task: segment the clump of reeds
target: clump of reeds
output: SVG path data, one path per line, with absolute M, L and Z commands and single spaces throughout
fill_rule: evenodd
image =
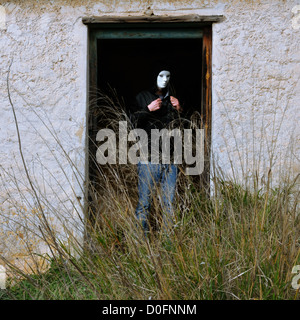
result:
M 298 291 L 291 287 L 292 267 L 299 264 L 299 238 L 300 234 L 298 209 L 297 204 L 299 193 L 296 187 L 297 179 L 281 183 L 274 188 L 268 182 L 261 188 L 257 177 L 253 176 L 252 189 L 233 180 L 227 179 L 215 162 L 212 166 L 209 197 L 200 185 L 181 171 L 178 181 L 176 203 L 176 222 L 168 234 L 164 233 L 159 222 L 163 211 L 158 201 L 154 201 L 152 214 L 154 218 L 150 235 L 147 239 L 135 223 L 134 212 L 137 199 L 137 177 L 134 165 L 109 165 L 101 167 L 94 160 L 94 180 L 90 183 L 88 214 L 83 222 L 88 233 L 83 243 L 77 240 L 70 223 L 63 223 L 65 235 L 70 241 L 68 245 L 57 237 L 46 214 L 40 216 L 39 229 L 27 230 L 35 233 L 42 238 L 49 250 L 49 254 L 42 257 L 49 262 L 47 271 L 41 270 L 38 262 L 29 274 L 19 266 L 5 260 L 10 273 L 7 289 L 1 293 L 3 299 L 299 299 Z M 102 97 L 95 105 L 95 113 L 99 112 L 103 121 L 111 127 L 120 119 L 127 119 L 127 114 L 111 97 Z M 39 190 L 34 189 L 34 196 L 40 199 L 41 208 L 47 207 L 53 216 L 61 217 L 61 210 L 56 211 Z M 30 250 L 30 255 L 33 260 L 41 258 Z M 72 206 L 78 211 L 78 202 L 72 202 Z M 82 178 L 80 174 L 75 171 L 80 182 Z M 94 143 L 96 137 L 90 137 Z M 73 218 L 69 215 L 68 220 Z

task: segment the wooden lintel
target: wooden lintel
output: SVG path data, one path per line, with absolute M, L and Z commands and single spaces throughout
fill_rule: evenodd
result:
M 83 17 L 81 21 L 85 24 L 93 24 L 116 23 L 180 23 L 184 22 L 188 23 L 203 22 L 219 22 L 224 19 L 224 15 L 202 15 L 190 14 L 192 15 L 170 16 L 166 15 L 160 16 L 153 15 L 149 16 L 108 16 L 110 15 L 99 16 Z

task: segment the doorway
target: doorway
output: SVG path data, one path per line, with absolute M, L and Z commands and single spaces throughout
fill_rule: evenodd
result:
M 130 106 L 131 102 L 138 93 L 145 89 L 149 89 L 154 85 L 155 77 L 153 70 L 158 63 L 169 66 L 171 73 L 171 82 L 176 96 L 182 104 L 185 112 L 191 114 L 197 109 L 200 113 L 201 103 L 201 85 L 202 63 L 201 55 L 202 45 L 202 38 L 190 39 L 170 39 L 100 39 L 97 44 L 98 74 L 97 72 L 98 88 L 107 93 L 112 87 L 123 100 L 126 106 Z
M 89 104 L 87 114 L 88 118 L 87 139 L 87 147 L 88 153 L 86 169 L 87 183 L 87 219 L 91 220 L 91 214 L 99 210 L 99 203 L 95 203 L 93 192 L 105 189 L 99 179 L 99 166 L 97 167 L 95 156 L 97 149 L 95 138 L 98 131 L 104 124 L 101 116 L 97 115 L 99 108 L 96 103 L 99 92 L 106 93 L 113 89 L 116 94 L 126 108 L 130 107 L 131 102 L 137 93 L 152 86 L 154 79 L 148 76 L 157 62 L 166 61 L 171 70 L 172 84 L 176 92 L 176 96 L 182 103 L 187 117 L 197 111 L 201 116 L 205 129 L 204 172 L 194 179 L 205 187 L 209 194 L 209 186 L 211 111 L 211 51 L 212 43 L 211 24 L 195 22 L 175 23 L 160 23 L 159 20 L 149 24 L 149 19 L 144 21 L 142 17 L 140 22 L 133 21 L 112 23 L 90 23 L 89 28 Z M 134 185 L 136 188 L 136 180 L 130 180 L 126 188 L 134 193 Z M 123 178 L 127 178 L 125 169 L 121 174 Z

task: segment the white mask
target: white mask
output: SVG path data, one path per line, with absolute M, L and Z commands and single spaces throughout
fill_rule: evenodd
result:
M 160 72 L 157 77 L 157 87 L 160 89 L 165 89 L 167 86 L 170 80 L 170 72 L 168 71 L 164 70 Z

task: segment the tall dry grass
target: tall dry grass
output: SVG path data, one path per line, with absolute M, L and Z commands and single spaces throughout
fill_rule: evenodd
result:
M 81 212 L 84 208 L 75 201 L 71 201 L 71 206 L 79 216 L 67 215 L 68 209 L 62 201 L 60 209 L 45 197 L 33 179 L 23 157 L 23 170 L 31 188 L 30 196 L 34 198 L 42 214 L 33 223 L 21 222 L 28 236 L 32 235 L 41 238 L 49 253 L 40 256 L 28 245 L 28 254 L 35 263 L 25 273 L 23 267 L 12 262 L 2 256 L 10 275 L 6 290 L 0 292 L 1 299 L 299 299 L 299 291 L 292 288 L 292 267 L 300 264 L 299 250 L 300 238 L 297 178 L 283 181 L 273 188 L 270 174 L 266 179 L 266 183 L 262 186 L 257 175 L 253 174 L 251 183 L 244 185 L 233 179 L 228 179 L 217 163 L 212 162 L 210 193 L 210 198 L 191 177 L 185 176 L 182 169 L 179 174 L 175 206 L 176 212 L 176 223 L 168 235 L 160 227 L 161 207 L 155 197 L 152 213 L 153 218 L 151 234 L 147 239 L 135 222 L 134 211 L 137 200 L 137 173 L 134 165 L 98 165 L 92 153 L 89 164 L 94 166 L 94 177 L 89 188 L 90 192 L 85 201 L 89 204 L 86 216 L 82 218 Z M 121 102 L 110 97 L 96 96 L 95 101 L 95 113 L 101 111 L 102 124 L 111 127 L 127 117 Z M 83 181 L 82 173 L 74 169 L 74 164 L 50 125 L 48 127 L 79 182 Z M 83 242 L 78 241 L 72 223 L 72 216 L 76 227 L 79 221 L 85 226 L 86 234 Z M 57 232 L 50 221 L 49 217 L 55 217 L 63 227 L 64 237 L 57 237 Z M 17 177 L 12 174 L 10 178 L 17 190 L 22 190 Z M 40 263 L 41 258 L 48 262 L 46 270 Z M 31 202 L 21 194 L 20 198 L 30 206 Z M 69 170 L 62 168 L 66 178 Z M 104 114 L 108 122 L 103 122 Z M 54 195 L 59 192 L 53 188 Z M 14 115 L 14 107 L 11 100 Z

